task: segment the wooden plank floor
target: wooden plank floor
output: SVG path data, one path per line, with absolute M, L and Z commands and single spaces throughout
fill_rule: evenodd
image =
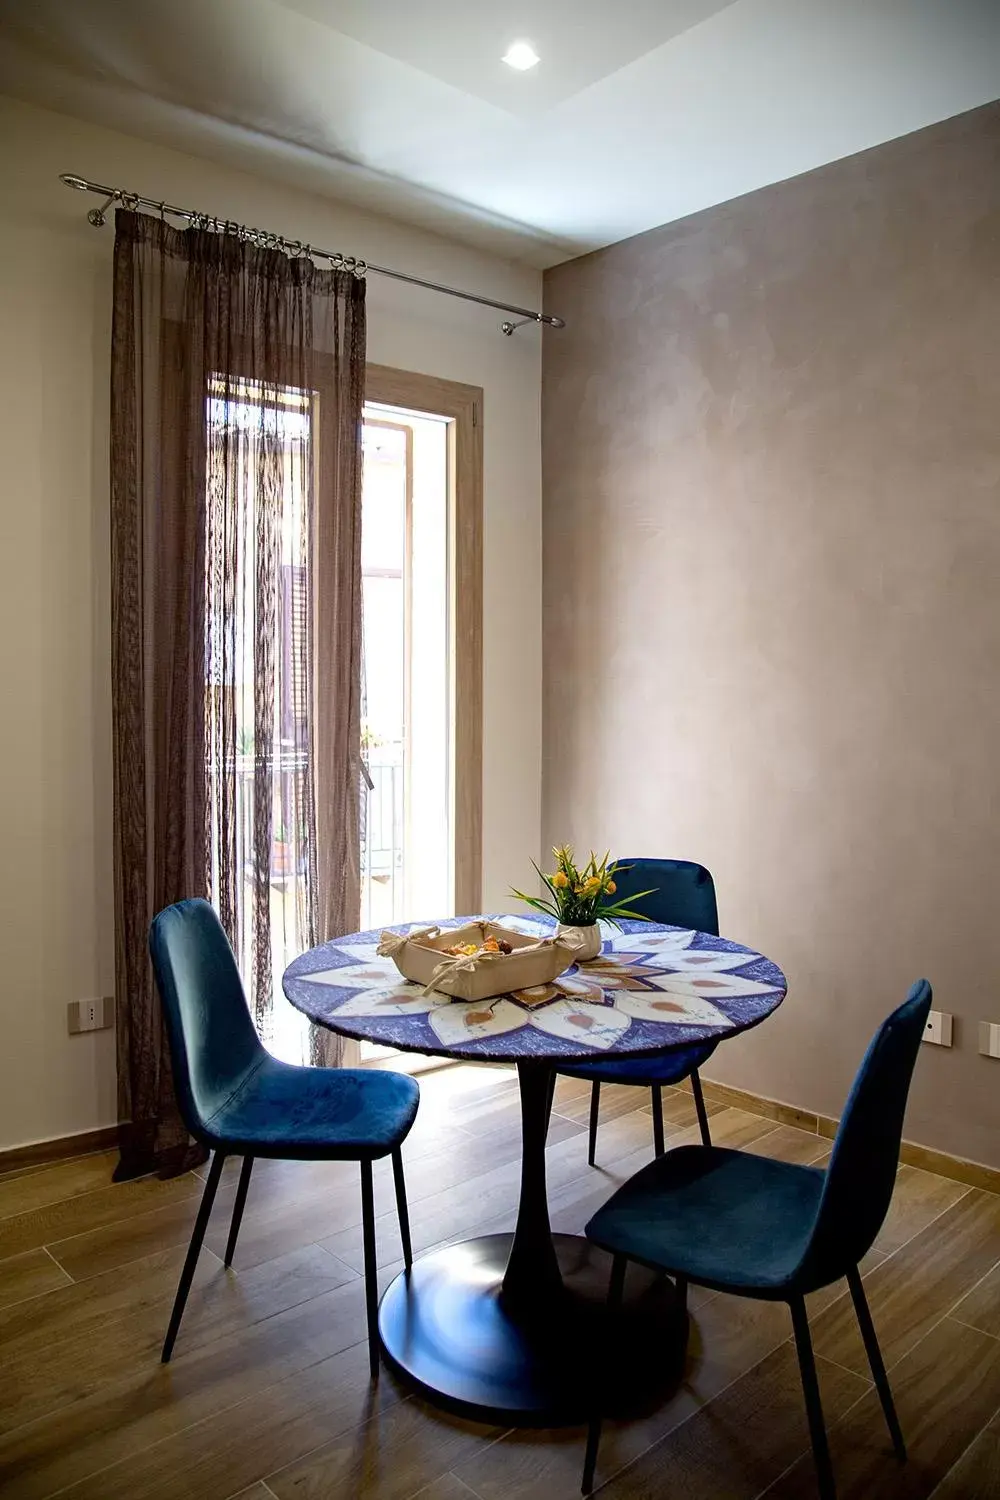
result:
M 112 1154 L 104 1153 L 0 1177 L 0 1495 L 22 1500 L 328 1500 L 576 1500 L 584 1440 L 581 1430 L 511 1431 L 451 1419 L 409 1396 L 385 1372 L 374 1390 L 367 1380 L 358 1176 L 352 1164 L 257 1163 L 233 1272 L 221 1262 L 239 1163 L 228 1163 L 172 1365 L 159 1365 L 159 1348 L 205 1174 L 111 1185 Z M 811 1298 L 814 1339 L 841 1500 L 980 1500 L 1000 1496 L 1000 1197 L 903 1166 L 888 1220 L 862 1269 L 912 1456 L 904 1469 L 893 1460 L 848 1300 L 838 1285 Z M 686 1381 L 670 1402 L 641 1421 L 607 1424 L 597 1474 L 603 1500 L 643 1500 L 676 1494 L 694 1500 L 804 1500 L 815 1492 L 787 1309 L 695 1291 Z M 405 1150 L 415 1251 L 512 1225 L 518 1190 L 519 1117 L 516 1078 L 510 1070 L 456 1066 L 423 1076 L 419 1119 Z M 547 1155 L 553 1226 L 576 1233 L 613 1188 L 650 1158 L 649 1095 L 639 1089 L 605 1089 L 597 1170 L 586 1167 L 587 1084 L 559 1080 Z M 715 1141 L 805 1164 L 827 1159 L 826 1139 L 715 1103 L 710 1105 Z M 376 1166 L 380 1277 L 384 1286 L 401 1263 L 390 1170 Z M 664 1094 L 669 1146 L 698 1139 L 689 1092 Z

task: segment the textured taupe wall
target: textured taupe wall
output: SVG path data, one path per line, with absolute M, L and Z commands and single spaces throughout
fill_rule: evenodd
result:
M 790 998 L 771 1023 L 719 1049 L 710 1076 L 824 1113 L 836 1115 L 870 1032 L 919 974 L 934 981 L 937 1005 L 956 1014 L 955 1050 L 922 1047 L 907 1123 L 909 1139 L 1000 1166 L 1000 1063 L 977 1055 L 977 1020 L 1000 1015 L 1000 104 L 991 106 L 554 269 L 546 278 L 546 304 L 570 325 L 546 336 L 543 384 L 545 668 L 543 839 L 700 859 L 716 874 L 724 933 L 758 946 L 787 969 Z

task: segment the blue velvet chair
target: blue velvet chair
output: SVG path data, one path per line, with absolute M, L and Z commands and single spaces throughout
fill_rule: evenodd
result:
M 652 893 L 630 903 L 652 921 L 719 935 L 715 886 L 710 872 L 699 864 L 677 859 L 621 859 L 623 868 L 616 876 L 617 900 L 627 900 L 646 890 Z M 698 1070 L 719 1044 L 716 1039 L 658 1057 L 603 1061 L 561 1067 L 557 1070 L 564 1075 L 592 1081 L 588 1145 L 588 1163 L 595 1165 L 601 1083 L 628 1084 L 651 1088 L 654 1146 L 657 1156 L 664 1152 L 662 1089 L 690 1077 L 697 1117 L 703 1144 L 711 1145 L 709 1124 Z
M 689 1282 L 746 1297 L 789 1302 L 821 1499 L 834 1500 L 835 1488 L 804 1299 L 807 1294 L 846 1276 L 886 1421 L 897 1456 L 905 1461 L 906 1451 L 858 1267 L 882 1225 L 893 1193 L 907 1094 L 933 996 L 928 981 L 915 983 L 906 1001 L 882 1023 L 867 1051 L 849 1096 L 827 1169 L 795 1165 L 744 1152 L 719 1148 L 681 1147 L 657 1159 L 621 1187 L 587 1224 L 586 1235 L 613 1255 L 609 1303 L 619 1302 L 628 1259 L 673 1275 L 682 1300 Z M 590 1423 L 582 1492 L 592 1489 L 601 1419 Z
M 291 1066 L 271 1056 L 261 1044 L 249 1011 L 232 949 L 213 907 L 201 899 L 183 901 L 160 912 L 151 925 L 149 947 L 165 1017 L 178 1102 L 187 1130 L 214 1153 L 178 1287 L 162 1353 L 163 1363 L 170 1359 L 226 1157 L 235 1154 L 243 1158 L 225 1257 L 227 1268 L 232 1262 L 255 1157 L 360 1162 L 369 1355 L 372 1379 L 378 1375 L 377 1282 L 372 1162 L 391 1153 L 404 1261 L 408 1270 L 412 1262 L 405 1188 L 400 1147 L 416 1117 L 420 1088 L 409 1076 L 388 1072 Z

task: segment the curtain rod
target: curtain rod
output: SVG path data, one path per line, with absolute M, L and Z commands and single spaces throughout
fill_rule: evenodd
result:
M 62 173 L 59 181 L 72 188 L 105 196 L 106 201 L 101 207 L 90 210 L 86 216 L 93 227 L 103 227 L 106 222 L 106 211 L 115 201 L 132 210 L 141 206 L 186 219 L 199 227 L 220 231 L 231 230 L 260 245 L 328 259 L 337 269 L 345 269 L 362 276 L 368 271 L 409 284 L 515 315 L 522 320 L 519 324 L 504 320 L 500 327 L 505 336 L 511 336 L 517 327 L 530 322 L 557 328 L 565 328 L 565 321 L 557 316 L 515 306 L 472 293 L 301 242 L 289 240 L 283 236 L 169 204 L 117 188 L 102 185 L 74 174 Z

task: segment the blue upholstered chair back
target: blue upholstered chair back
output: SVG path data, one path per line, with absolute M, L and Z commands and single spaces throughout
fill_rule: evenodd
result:
M 893 1194 L 906 1104 L 914 1066 L 932 1002 L 932 989 L 927 980 L 915 982 L 905 1002 L 884 1021 L 871 1042 L 853 1084 L 837 1133 L 816 1221 L 803 1266 L 810 1278 L 817 1271 L 822 1279 L 842 1275 L 849 1266 L 856 1265 L 869 1250 L 885 1218 Z
M 152 921 L 149 939 L 150 953 L 167 1026 L 178 1103 L 187 1128 L 197 1136 L 265 1053 L 249 1012 L 236 962 L 229 941 L 214 909 L 206 900 L 190 899 L 164 909 Z
M 621 858 L 620 865 L 630 867 L 616 874 L 617 900 L 627 900 L 634 894 L 644 890 L 653 890 L 652 894 L 635 903 L 635 908 L 652 921 L 682 927 L 687 927 L 718 936 L 719 929 L 715 886 L 710 872 L 698 863 L 668 859 Z

